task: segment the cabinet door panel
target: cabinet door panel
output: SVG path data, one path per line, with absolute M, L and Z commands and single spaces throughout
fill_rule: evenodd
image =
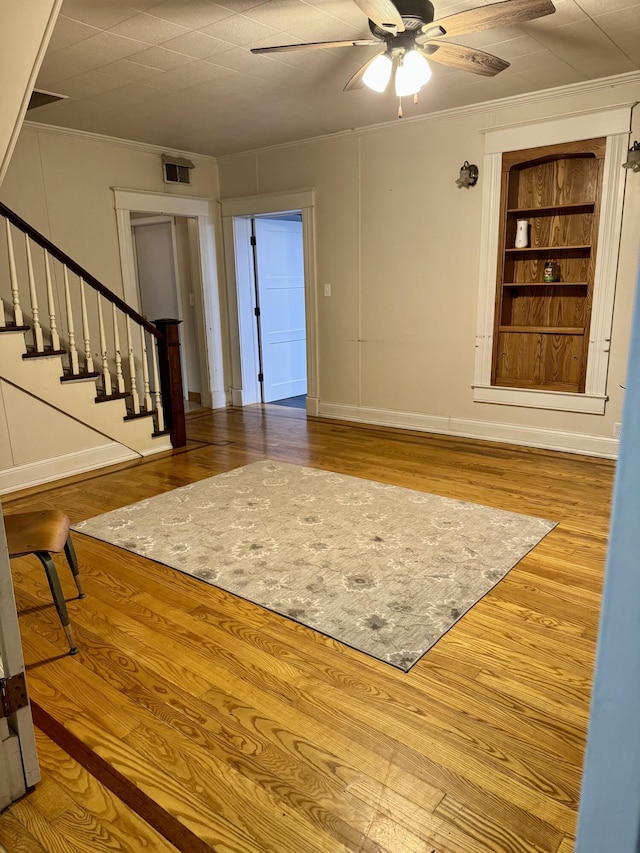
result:
M 510 385 L 524 387 L 539 385 L 541 373 L 542 349 L 542 341 L 543 335 L 529 334 L 500 333 L 498 339 L 496 384 Z
M 585 336 L 561 335 L 545 335 L 543 343 L 542 368 L 542 385 L 550 387 L 560 384 L 567 386 L 576 392 L 582 390 L 582 379 L 583 347 L 586 340 Z
M 522 334 L 500 333 L 498 342 L 496 384 L 517 387 L 534 387 L 577 392 L 582 390 L 582 355 L 585 338 L 581 335 L 559 335 L 528 333 Z

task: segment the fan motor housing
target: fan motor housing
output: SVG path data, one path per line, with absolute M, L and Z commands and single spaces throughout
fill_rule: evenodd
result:
M 425 24 L 431 23 L 434 19 L 435 13 L 433 4 L 428 0 L 394 0 L 394 4 L 403 20 L 406 31 L 417 31 Z M 377 38 L 385 40 L 389 37 L 389 32 L 379 27 L 369 19 L 369 27 L 373 35 Z

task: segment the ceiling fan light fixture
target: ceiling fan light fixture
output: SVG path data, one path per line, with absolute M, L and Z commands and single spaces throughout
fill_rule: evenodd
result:
M 428 82 L 431 77 L 431 69 L 426 59 L 418 50 L 412 49 L 406 53 L 401 64 L 396 71 L 395 80 L 395 87 L 396 95 L 400 97 L 415 94 Z
M 392 59 L 385 53 L 377 56 L 371 63 L 362 77 L 362 82 L 371 89 L 381 93 L 385 91 L 388 85 L 391 76 L 392 68 Z

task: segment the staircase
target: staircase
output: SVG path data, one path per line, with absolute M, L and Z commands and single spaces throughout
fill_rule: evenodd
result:
M 0 296 L 3 302 L 0 317 L 0 379 L 142 456 L 186 444 L 186 437 L 177 320 L 158 320 L 153 325 L 16 214 L 0 202 L 0 225 L 6 236 L 6 254 L 0 253 Z

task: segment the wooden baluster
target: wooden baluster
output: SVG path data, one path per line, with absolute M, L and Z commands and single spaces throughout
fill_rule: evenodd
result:
M 56 313 L 51 275 L 48 252 L 44 249 L 45 276 L 46 282 L 47 298 L 51 344 L 51 349 L 55 352 L 60 350 L 60 339 L 57 327 Z
M 135 360 L 131 330 L 131 320 L 129 316 L 126 317 L 127 344 L 130 381 L 130 390 L 132 402 L 132 409 L 134 415 L 140 413 L 140 404 L 139 395 L 137 389 L 137 382 Z
M 114 303 L 112 303 L 112 315 L 114 338 L 115 359 L 116 377 L 116 387 L 118 393 L 125 393 L 125 385 L 122 367 L 122 361 L 120 347 L 120 341 L 118 325 L 118 319 L 116 307 Z
M 111 377 L 108 364 L 108 355 L 103 315 L 101 298 L 99 293 L 97 293 L 97 301 L 99 325 L 99 335 L 100 349 L 102 368 L 101 372 L 103 387 L 103 394 L 108 397 L 112 395 L 112 386 Z
M 63 265 L 64 282 L 65 302 L 67 318 L 67 326 L 69 349 L 69 355 L 71 371 L 71 375 L 76 375 L 80 372 L 79 368 L 77 348 L 75 342 L 75 336 L 74 323 L 67 267 Z
M 152 362 L 154 390 L 155 405 L 157 418 L 157 426 L 159 433 L 165 430 L 164 414 L 159 377 L 156 341 L 154 337 L 151 342 Z
M 140 325 L 142 361 L 144 400 L 144 407 L 146 411 L 151 411 L 153 407 L 150 391 L 149 376 L 145 332 L 144 328 Z
M 80 279 L 80 286 L 81 308 L 82 320 L 83 338 L 85 361 L 85 369 L 87 373 L 94 373 L 94 365 L 91 351 L 90 334 L 87 311 L 85 289 L 86 285 L 83 279 Z
M 44 352 L 44 347 L 42 328 L 39 317 L 39 311 L 36 284 L 32 259 L 29 236 L 25 232 L 25 244 L 30 298 L 33 329 L 33 336 L 35 352 Z
M 8 219 L 5 219 L 7 244 L 10 276 L 10 283 L 15 325 L 20 327 L 24 325 L 23 315 L 20 303 L 17 275 L 14 250 L 10 224 Z

